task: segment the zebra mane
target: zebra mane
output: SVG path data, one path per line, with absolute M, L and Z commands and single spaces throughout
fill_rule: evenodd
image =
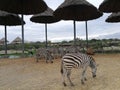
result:
M 90 63 L 90 67 L 93 68 L 97 65 L 96 64 L 95 59 L 91 56 L 89 56 Z

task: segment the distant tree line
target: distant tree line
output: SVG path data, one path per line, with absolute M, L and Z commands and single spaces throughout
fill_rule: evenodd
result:
M 120 44 L 120 39 L 90 39 L 92 40 L 88 40 L 88 46 L 93 48 L 95 51 L 96 52 L 115 52 L 113 51 L 117 52 L 120 52 L 120 48 L 119 50 Z M 39 41 L 35 42 L 25 43 L 25 50 L 30 50 L 34 48 L 37 49 L 43 47 L 41 48 L 45 47 L 45 42 L 42 42 Z M 68 45 L 73 45 L 74 41 L 73 43 L 73 40 L 67 41 L 63 40 L 65 41 L 58 42 L 54 42 L 48 41 L 48 47 L 58 47 Z M 86 49 L 86 40 L 81 39 L 77 38 L 76 41 L 76 45 L 84 49 L 85 47 Z M 22 46 L 21 44 L 8 44 L 8 48 L 6 49 L 10 50 L 12 49 L 15 50 L 21 50 Z M 0 50 L 4 50 L 5 46 L 4 45 L 0 45 Z M 108 47 L 108 51 L 107 49 Z

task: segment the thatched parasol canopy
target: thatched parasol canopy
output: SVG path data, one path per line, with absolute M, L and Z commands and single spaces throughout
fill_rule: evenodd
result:
M 99 9 L 100 11 L 108 13 L 112 12 L 116 12 L 120 11 L 120 0 L 104 0 L 99 7 Z
M 85 0 L 66 0 L 55 10 L 54 15 L 59 18 L 64 20 L 68 20 L 83 21 L 95 19 L 103 15 L 102 14 L 102 13 L 99 12 L 96 7 L 91 4 Z
M 40 23 L 53 23 L 59 21 L 61 19 L 57 19 L 53 14 L 53 10 L 51 8 L 47 8 L 47 10 L 42 13 L 34 15 L 29 19 L 33 22 Z
M 46 35 L 45 34 L 46 42 L 46 49 L 47 47 L 47 24 L 49 23 L 53 23 L 59 21 L 61 19 L 56 18 L 53 14 L 53 10 L 52 9 L 48 7 L 47 10 L 42 13 L 38 14 L 35 15 L 30 18 L 30 19 L 32 22 L 41 23 L 45 23 L 45 33 Z
M 116 22 L 120 22 L 120 12 L 116 13 L 113 13 L 109 16 L 108 17 L 106 20 L 106 22 L 115 23 Z
M 17 25 L 21 25 L 21 23 L 22 21 L 25 25 L 25 23 L 18 15 L 10 13 L 4 11 L 0 11 L 0 25 L 6 25 L 10 26 Z
M 17 14 L 24 14 L 28 15 L 31 14 L 35 14 L 45 11 L 47 7 L 46 3 L 42 0 L 0 0 L 0 10 L 2 10 L 10 12 Z

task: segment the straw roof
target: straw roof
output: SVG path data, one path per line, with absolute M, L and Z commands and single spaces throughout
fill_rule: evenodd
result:
M 5 38 L 2 38 L 0 41 L 3 42 L 5 41 Z
M 96 7 L 91 4 L 85 0 L 66 0 L 55 10 L 54 15 L 59 18 L 65 20 L 70 20 L 83 21 L 95 19 L 103 15 L 102 14 L 102 13 L 99 12 Z
M 108 13 L 112 12 L 116 12 L 120 11 L 120 0 L 105 0 L 100 4 L 99 9 L 100 11 Z
M 108 17 L 106 20 L 106 22 L 111 22 L 112 23 L 116 22 L 120 22 L 120 12 L 116 13 L 113 13 L 109 16 Z
M 30 18 L 30 19 L 32 22 L 41 23 L 51 23 L 59 21 L 61 19 L 57 19 L 53 14 L 53 10 L 51 8 L 47 8 L 47 10 L 42 13 L 38 14 L 35 15 Z
M 5 38 L 1 38 L 3 39 L 0 39 L 0 45 L 4 45 L 5 43 Z M 8 43 L 8 40 L 7 41 Z
M 0 25 L 10 25 L 8 26 L 15 25 L 21 25 L 21 23 L 22 21 L 25 25 L 25 23 L 18 15 L 10 13 L 4 11 L 0 11 Z
M 0 0 L 0 10 L 2 10 L 10 12 L 17 14 L 24 14 L 28 15 L 31 14 L 35 14 L 40 13 L 46 10 L 47 8 L 47 7 L 46 3 L 42 0 Z
M 3 45 L 5 42 L 5 38 L 2 38 L 0 41 L 0 45 Z
M 22 39 L 20 37 L 16 37 L 11 43 L 12 44 L 17 44 L 22 43 Z

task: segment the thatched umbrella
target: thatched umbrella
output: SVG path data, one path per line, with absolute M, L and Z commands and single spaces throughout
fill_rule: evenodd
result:
M 91 4 L 85 0 L 66 0 L 55 10 L 54 15 L 58 18 L 65 20 L 73 20 L 74 22 L 74 47 L 76 44 L 76 40 L 75 42 L 76 38 L 76 30 L 75 21 L 85 21 L 95 19 L 103 15 L 102 14 L 102 13 L 99 12 L 96 7 Z
M 120 11 L 120 0 L 105 0 L 100 4 L 99 9 L 100 11 L 108 13 L 112 12 L 116 12 Z
M 5 54 L 7 54 L 7 26 L 12 26 L 15 25 L 13 26 L 17 25 L 21 25 L 21 21 L 24 25 L 25 23 L 18 15 L 10 13 L 4 11 L 0 11 L 0 25 L 4 25 L 5 27 Z
M 120 12 L 116 13 L 113 13 L 109 16 L 108 17 L 106 20 L 106 22 L 115 23 L 116 22 L 120 22 Z
M 11 0 L 13 1 L 9 0 L 0 0 L 0 10 L 2 10 L 10 12 L 17 14 L 21 14 L 22 18 L 23 21 L 23 16 L 24 14 L 27 15 L 40 13 L 46 10 L 47 8 L 47 7 L 46 3 L 42 0 Z M 24 55 L 24 27 L 22 22 L 22 49 Z
M 4 10 L 10 12 L 18 14 L 25 14 L 26 15 L 35 14 L 45 11 L 47 7 L 46 3 L 42 0 L 0 0 L 0 10 Z
M 35 15 L 30 18 L 30 19 L 32 22 L 41 23 L 45 23 L 45 31 L 46 45 L 46 49 L 47 47 L 47 24 L 53 23 L 59 21 L 61 19 L 56 18 L 53 14 L 53 10 L 51 8 L 47 8 L 47 10 L 45 12 L 38 14 Z

